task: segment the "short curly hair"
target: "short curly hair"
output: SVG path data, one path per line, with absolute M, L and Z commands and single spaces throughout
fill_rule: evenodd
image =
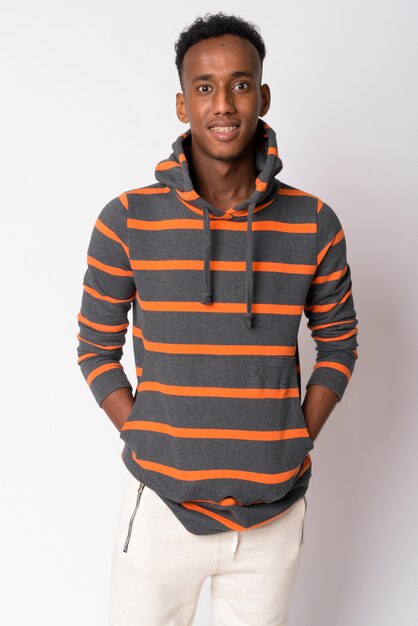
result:
M 254 45 L 258 52 L 262 66 L 266 53 L 266 48 L 257 26 L 247 21 L 240 17 L 232 15 L 226 15 L 219 11 L 216 15 L 207 13 L 204 17 L 199 17 L 189 26 L 182 31 L 175 45 L 175 49 L 176 55 L 175 60 L 181 84 L 182 80 L 181 74 L 184 56 L 190 47 L 198 43 L 203 40 L 228 34 L 240 36 L 248 40 Z

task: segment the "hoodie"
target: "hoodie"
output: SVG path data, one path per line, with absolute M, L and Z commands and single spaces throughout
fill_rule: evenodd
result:
M 155 491 L 189 532 L 198 535 L 255 528 L 279 517 L 307 492 L 312 470 L 311 452 L 314 447 L 301 406 L 301 377 L 297 338 L 302 312 L 316 346 L 316 361 L 306 385 L 318 384 L 332 389 L 341 401 L 357 360 L 357 323 L 344 231 L 334 210 L 319 198 L 278 180 L 282 166 L 273 129 L 259 118 L 257 129 L 255 162 L 258 173 L 253 193 L 246 201 L 225 211 L 210 205 L 195 191 L 190 173 L 192 138 L 190 129 L 173 142 L 171 155 L 156 165 L 156 183 L 122 193 L 103 208 L 95 223 L 89 245 L 79 320 L 78 364 L 99 406 L 109 393 L 124 386 L 133 389 L 120 361 L 129 325 L 128 314 L 132 308 L 132 334 L 137 380 L 134 405 L 119 435 L 124 443 L 121 457 L 128 470 L 142 483 Z

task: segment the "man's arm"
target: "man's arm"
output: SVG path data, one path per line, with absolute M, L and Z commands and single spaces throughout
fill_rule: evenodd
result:
M 305 420 L 312 440 L 316 439 L 319 433 L 338 401 L 338 397 L 336 393 L 330 389 L 321 385 L 312 384 L 307 388 L 302 406 L 302 410 L 304 414 Z
M 128 316 L 136 290 L 132 269 L 130 265 L 126 229 L 126 209 L 117 197 L 107 204 L 101 212 L 94 226 L 89 245 L 87 258 L 88 268 L 84 277 L 84 288 L 78 320 L 80 329 L 78 351 L 78 364 L 99 406 L 110 394 L 114 397 L 105 404 L 112 407 L 112 420 L 117 426 L 125 415 L 130 396 L 132 404 L 132 387 L 120 362 L 122 357 L 126 334 L 129 323 Z M 119 408 L 121 416 L 117 415 L 118 407 L 114 407 L 115 396 L 112 394 L 117 390 L 124 390 L 117 396 L 122 399 Z
M 128 388 L 120 388 L 106 396 L 101 405 L 101 406 L 120 433 L 122 427 L 132 410 L 134 403 L 134 398 L 131 392 Z
M 342 398 L 352 374 L 358 354 L 357 329 L 358 322 L 353 300 L 351 274 L 347 259 L 346 241 L 342 226 L 335 212 L 326 204 L 318 200 L 317 257 L 317 268 L 308 292 L 304 310 L 309 321 L 307 325 L 316 344 L 317 356 L 315 366 L 306 386 L 306 392 L 302 408 L 311 436 L 314 440 L 335 406 Z

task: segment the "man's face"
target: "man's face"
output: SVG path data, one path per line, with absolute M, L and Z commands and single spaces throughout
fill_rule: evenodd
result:
M 252 149 L 258 118 L 266 114 L 270 104 L 270 93 L 268 85 L 261 85 L 261 62 L 256 48 L 246 39 L 233 35 L 225 35 L 201 41 L 191 46 L 183 58 L 182 79 L 183 93 L 177 93 L 176 105 L 177 117 L 183 122 L 191 125 L 193 153 L 199 152 L 203 156 L 222 161 L 233 161 L 243 156 L 247 150 Z

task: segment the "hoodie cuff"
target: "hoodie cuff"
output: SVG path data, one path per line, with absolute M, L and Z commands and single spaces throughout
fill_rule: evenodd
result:
M 311 385 L 315 384 L 320 385 L 326 387 L 330 389 L 337 394 L 338 398 L 338 403 L 342 399 L 346 388 L 348 383 L 348 381 L 345 375 L 339 372 L 335 372 L 335 374 L 331 375 L 327 375 L 327 373 L 323 371 L 326 368 L 317 368 L 311 375 L 306 385 L 306 389 Z
M 115 370 L 107 373 L 112 375 L 107 377 L 107 380 L 104 380 L 104 377 L 99 377 L 90 384 L 90 389 L 98 405 L 101 406 L 102 403 L 106 396 L 120 388 L 129 388 L 132 393 L 133 388 L 125 374 L 122 370 Z

